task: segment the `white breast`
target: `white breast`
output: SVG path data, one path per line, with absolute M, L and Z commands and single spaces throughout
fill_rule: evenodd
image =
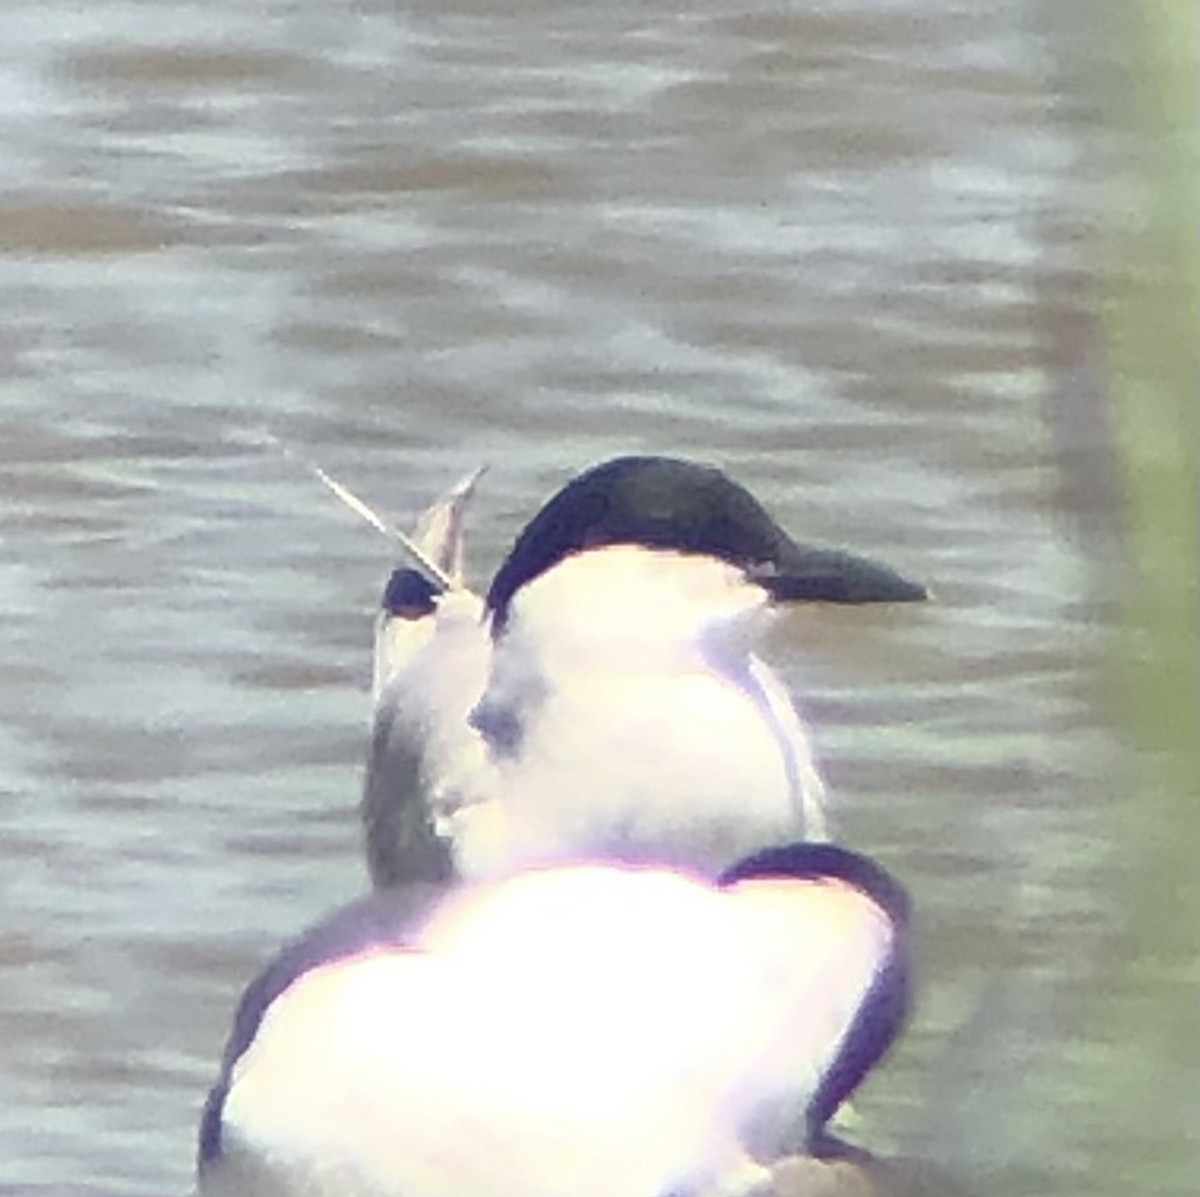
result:
M 588 856 L 689 865 L 714 873 L 750 849 L 783 839 L 824 837 L 823 792 L 802 725 L 779 679 L 750 650 L 770 618 L 766 595 L 725 563 L 618 546 L 571 557 L 526 588 L 514 602 L 508 627 L 493 650 L 487 686 L 473 717 L 490 743 L 493 771 L 477 791 L 484 801 L 464 807 L 449 823 L 457 866 L 466 876 L 487 876 L 521 865 Z
M 276 999 L 235 1071 L 223 1114 L 224 1156 L 202 1179 L 206 1195 L 245 1192 L 334 1197 L 653 1197 L 685 1184 L 720 1183 L 746 1166 L 737 1141 L 747 1113 L 783 1091 L 802 1104 L 846 1017 L 840 1005 L 862 982 L 835 952 L 855 919 L 832 908 L 834 929 L 809 937 L 805 911 L 764 890 L 721 893 L 679 875 L 590 867 L 531 872 L 449 903 L 418 940 L 419 951 L 377 950 L 314 969 Z M 827 1014 L 829 985 L 838 995 Z

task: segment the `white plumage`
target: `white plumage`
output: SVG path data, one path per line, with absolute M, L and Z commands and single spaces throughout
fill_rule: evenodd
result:
M 272 967 L 281 984 L 252 987 L 237 1021 L 243 1043 L 235 1038 L 202 1131 L 201 1188 L 206 1197 L 660 1197 L 671 1192 L 740 1194 L 767 1178 L 743 1150 L 743 1132 L 766 1112 L 786 1119 L 814 1104 L 836 1061 L 850 1053 L 856 1020 L 886 971 L 903 955 L 904 915 L 888 885 L 869 893 L 859 881 L 876 867 L 840 849 L 800 847 L 801 876 L 754 871 L 725 890 L 675 871 L 592 865 L 532 870 L 498 882 L 452 892 L 409 926 L 394 920 L 383 894 L 341 914 L 338 934 L 319 929 L 292 946 Z M 872 1062 L 887 1043 L 867 1045 Z
M 886 568 L 849 554 L 797 546 L 748 493 L 715 469 L 666 458 L 620 458 L 588 470 L 551 498 L 520 535 L 483 599 L 460 587 L 429 591 L 427 605 L 382 613 L 376 640 L 376 711 L 363 805 L 371 872 L 378 885 L 425 877 L 489 877 L 529 865 L 581 859 L 652 861 L 689 866 L 711 875 L 750 849 L 799 837 L 825 839 L 824 791 L 805 728 L 781 680 L 755 652 L 780 603 L 910 601 L 925 593 Z M 470 489 L 461 487 L 427 512 L 422 550 L 461 561 L 462 510 Z M 392 580 L 420 580 L 413 570 L 400 570 Z

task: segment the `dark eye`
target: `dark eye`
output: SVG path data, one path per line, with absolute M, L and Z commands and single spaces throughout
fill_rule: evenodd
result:
M 415 620 L 435 613 L 439 591 L 422 573 L 410 568 L 399 568 L 392 573 L 385 587 L 381 602 L 383 609 L 393 616 Z
M 482 735 L 492 752 L 501 757 L 514 757 L 520 749 L 523 737 L 523 725 L 511 706 L 491 703 L 485 700 L 476 705 L 468 717 L 469 724 Z

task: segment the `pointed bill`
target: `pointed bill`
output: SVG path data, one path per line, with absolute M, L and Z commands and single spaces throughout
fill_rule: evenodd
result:
M 400 566 L 388 577 L 377 618 L 373 667 L 373 693 L 376 704 L 390 681 L 401 673 L 434 635 L 438 596 L 449 593 L 468 603 L 473 613 L 476 601 L 463 583 L 465 511 L 486 465 L 473 471 L 431 504 L 416 521 L 411 537 L 405 537 L 402 543 L 412 559 L 425 562 L 437 572 Z
M 415 540 L 385 520 L 363 500 L 342 483 L 335 479 L 320 467 L 310 462 L 309 467 L 315 475 L 341 502 L 383 534 L 397 541 L 421 572 L 442 591 L 455 588 L 450 576 L 420 546 Z
M 753 566 L 746 572 L 767 591 L 779 603 L 825 602 L 842 605 L 921 602 L 929 597 L 927 588 L 906 578 L 885 564 L 845 550 L 802 545 L 788 540 L 776 557 Z
M 450 589 L 460 589 L 463 584 L 463 545 L 465 513 L 479 479 L 487 468 L 485 464 L 462 479 L 427 508 L 417 521 L 411 536 L 412 543 L 431 561 L 436 564 L 448 580 Z

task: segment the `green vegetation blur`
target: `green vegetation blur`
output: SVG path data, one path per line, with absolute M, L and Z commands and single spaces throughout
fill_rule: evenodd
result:
M 1124 615 L 1109 684 L 1129 742 L 1114 828 L 1118 867 L 1113 872 L 1130 919 L 1112 974 L 1098 980 L 1095 1015 L 1112 1052 L 1099 1102 L 1113 1118 L 1096 1166 L 1097 1190 L 1136 1194 L 1200 1192 L 1200 1008 L 1197 979 L 1200 848 L 1200 665 L 1198 661 L 1198 410 L 1200 406 L 1200 236 L 1197 6 L 1194 0 L 1143 0 L 1112 13 L 1121 26 L 1124 88 L 1110 89 L 1102 100 L 1131 155 L 1118 169 L 1096 249 L 1106 287 L 1097 300 L 1105 345 L 1119 470 L 1124 496 Z

